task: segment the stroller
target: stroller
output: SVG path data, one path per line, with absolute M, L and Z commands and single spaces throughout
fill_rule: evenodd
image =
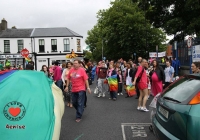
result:
M 150 117 L 151 123 L 153 118 L 153 117 L 156 113 L 156 109 L 157 111 L 156 106 L 158 97 L 161 95 L 160 93 L 156 95 L 153 99 L 149 106 Z M 152 133 L 153 131 L 153 126 L 151 125 L 150 124 L 149 129 Z

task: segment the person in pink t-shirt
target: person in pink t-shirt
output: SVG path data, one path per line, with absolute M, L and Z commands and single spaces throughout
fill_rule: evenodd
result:
M 59 62 L 57 61 L 56 60 L 55 65 L 53 70 L 54 76 L 53 74 L 53 79 L 56 85 L 63 91 L 63 85 L 61 77 L 62 76 L 62 72 L 60 67 L 58 66 Z
M 82 115 L 84 110 L 84 104 L 85 98 L 86 86 L 88 91 L 91 95 L 91 90 L 90 90 L 88 81 L 88 77 L 84 69 L 80 67 L 81 65 L 81 61 L 77 60 L 74 60 L 73 64 L 73 68 L 71 69 L 70 70 L 67 77 L 67 82 L 65 90 L 66 92 L 68 91 L 68 87 L 71 80 L 72 87 L 71 92 L 72 90 L 72 101 L 73 105 L 76 110 L 76 122 L 80 122 L 81 120 Z

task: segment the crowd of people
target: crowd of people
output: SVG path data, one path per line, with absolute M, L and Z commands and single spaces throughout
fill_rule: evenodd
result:
M 109 100 L 117 101 L 117 97 L 125 94 L 127 98 L 134 97 L 127 91 L 127 87 L 134 87 L 136 94 L 136 99 L 138 99 L 138 103 L 137 110 L 146 112 L 150 111 L 146 107 L 146 103 L 148 99 L 151 95 L 155 96 L 160 93 L 171 84 L 174 80 L 175 73 L 175 69 L 173 65 L 173 59 L 168 59 L 166 58 L 159 61 L 156 59 L 151 59 L 147 60 L 143 58 L 139 56 L 137 62 L 130 60 L 126 61 L 122 59 L 122 58 L 116 61 L 112 60 L 100 61 L 96 64 L 95 62 L 87 61 L 74 60 L 72 63 L 71 61 L 63 62 L 61 65 L 57 60 L 50 66 L 42 65 L 41 71 L 49 78 L 53 80 L 57 87 L 61 89 L 67 106 L 71 108 L 74 107 L 76 110 L 76 121 L 79 122 L 80 121 L 85 107 L 87 107 L 87 98 L 86 91 L 91 92 L 89 85 L 96 84 L 96 87 L 94 91 L 98 98 L 102 97 L 106 97 L 106 92 L 110 95 Z M 193 73 L 200 73 L 200 62 L 194 62 L 191 66 Z M 34 62 L 32 61 L 26 65 L 26 70 L 34 70 Z M 113 85 L 109 80 L 113 78 L 115 76 L 117 83 Z M 1 62 L 0 71 L 6 69 Z M 160 63 L 165 64 L 165 67 L 160 66 Z M 118 88 L 114 88 L 115 85 Z

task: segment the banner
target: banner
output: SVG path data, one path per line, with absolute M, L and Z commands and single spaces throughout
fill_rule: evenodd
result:
M 149 52 L 149 57 L 152 58 L 157 57 L 157 52 Z M 158 52 L 158 57 L 162 57 L 166 56 L 166 51 L 164 52 Z
M 192 56 L 193 62 L 200 62 L 200 45 L 195 45 L 197 46 L 193 46 L 192 49 Z

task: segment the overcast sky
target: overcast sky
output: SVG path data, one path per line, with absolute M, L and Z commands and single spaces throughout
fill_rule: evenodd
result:
M 72 30 L 83 36 L 84 36 L 84 41 L 87 36 L 87 31 L 91 29 L 97 22 L 96 13 L 101 9 L 105 9 L 109 8 L 111 0 L 5 0 L 7 1 L 0 0 L 0 19 L 6 18 L 5 19 L 7 20 L 8 24 L 8 28 L 12 28 L 10 27 L 15 26 L 18 28 L 30 28 L 53 27 L 67 27 Z M 85 46 L 85 44 L 82 45 Z

